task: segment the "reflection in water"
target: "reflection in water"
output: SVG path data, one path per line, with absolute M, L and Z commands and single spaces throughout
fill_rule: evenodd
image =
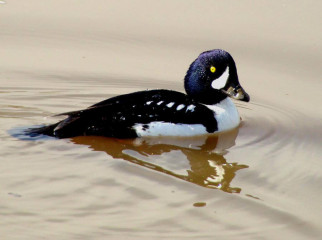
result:
M 147 168 L 173 176 L 186 181 L 205 187 L 219 189 L 226 192 L 233 193 L 238 193 L 242 190 L 237 187 L 230 187 L 230 184 L 238 170 L 249 167 L 246 165 L 240 165 L 237 163 L 228 163 L 224 157 L 228 148 L 234 145 L 238 133 L 238 129 L 216 136 L 204 136 L 189 138 L 141 138 L 128 140 L 124 140 L 101 137 L 76 137 L 71 140 L 74 143 L 88 146 L 95 151 L 104 151 L 109 155 L 116 159 L 123 159 Z M 182 155 L 185 156 L 188 167 L 185 166 L 184 173 L 178 171 L 178 166 L 173 167 L 173 162 L 169 164 L 163 162 L 162 164 L 167 166 L 161 166 L 160 157 L 166 155 L 167 162 L 171 160 L 170 154 L 176 154 L 175 160 L 180 166 Z M 179 152 L 180 158 L 176 157 Z

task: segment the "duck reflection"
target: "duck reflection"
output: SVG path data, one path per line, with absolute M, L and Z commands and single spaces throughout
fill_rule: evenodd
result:
M 86 145 L 91 149 L 95 151 L 102 151 L 116 159 L 122 159 L 139 165 L 204 187 L 219 189 L 226 192 L 233 193 L 238 193 L 242 190 L 237 187 L 231 187 L 230 185 L 238 170 L 249 167 L 246 165 L 241 165 L 237 163 L 228 163 L 224 157 L 227 152 L 227 149 L 233 146 L 238 133 L 238 129 L 216 136 L 204 136 L 189 138 L 155 138 L 119 139 L 100 137 L 75 137 L 70 140 L 76 144 Z

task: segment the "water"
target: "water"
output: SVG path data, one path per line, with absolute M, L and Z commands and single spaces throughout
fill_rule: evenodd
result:
M 284 1 L 269 3 L 246 1 L 234 4 L 212 1 L 143 1 L 87 2 L 71 1 L 68 5 L 63 1 L 44 2 L 35 0 L 26 2 L 6 2 L 0 6 L 0 78 L 1 194 L 0 211 L 1 219 L 0 234 L 5 239 L 209 239 L 216 237 L 223 239 L 320 239 L 322 234 L 321 223 L 321 141 L 322 129 L 321 92 L 320 2 Z M 82 137 L 60 140 L 41 138 L 36 140 L 22 139 L 21 132 L 26 127 L 58 121 L 53 115 L 63 112 L 81 109 L 112 96 L 144 89 L 163 88 L 183 91 L 182 80 L 188 66 L 201 51 L 222 47 L 232 54 L 236 62 L 241 84 L 251 96 L 251 103 L 235 102 L 243 119 L 240 129 L 213 137 L 121 140 L 96 137 Z

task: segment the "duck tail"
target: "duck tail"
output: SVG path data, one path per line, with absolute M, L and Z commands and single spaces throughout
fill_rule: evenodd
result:
M 25 131 L 25 134 L 31 137 L 38 137 L 40 135 L 45 135 L 55 137 L 54 133 L 54 129 L 58 126 L 59 122 L 51 125 L 49 125 L 40 127 L 30 128 Z

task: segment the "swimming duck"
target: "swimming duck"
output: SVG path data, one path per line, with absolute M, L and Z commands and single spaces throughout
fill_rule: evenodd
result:
M 59 115 L 67 115 L 66 119 L 51 125 L 29 130 L 31 136 L 43 134 L 59 138 L 68 138 L 78 136 L 104 136 L 118 138 L 131 138 L 149 136 L 193 136 L 220 132 L 235 128 L 240 124 L 240 116 L 231 98 L 247 102 L 250 100 L 249 96 L 240 85 L 234 60 L 228 52 L 219 49 L 202 52 L 196 60 L 192 62 L 184 78 L 184 86 L 187 94 L 170 90 L 146 90 L 113 97 L 95 104 L 83 110 L 65 113 Z

